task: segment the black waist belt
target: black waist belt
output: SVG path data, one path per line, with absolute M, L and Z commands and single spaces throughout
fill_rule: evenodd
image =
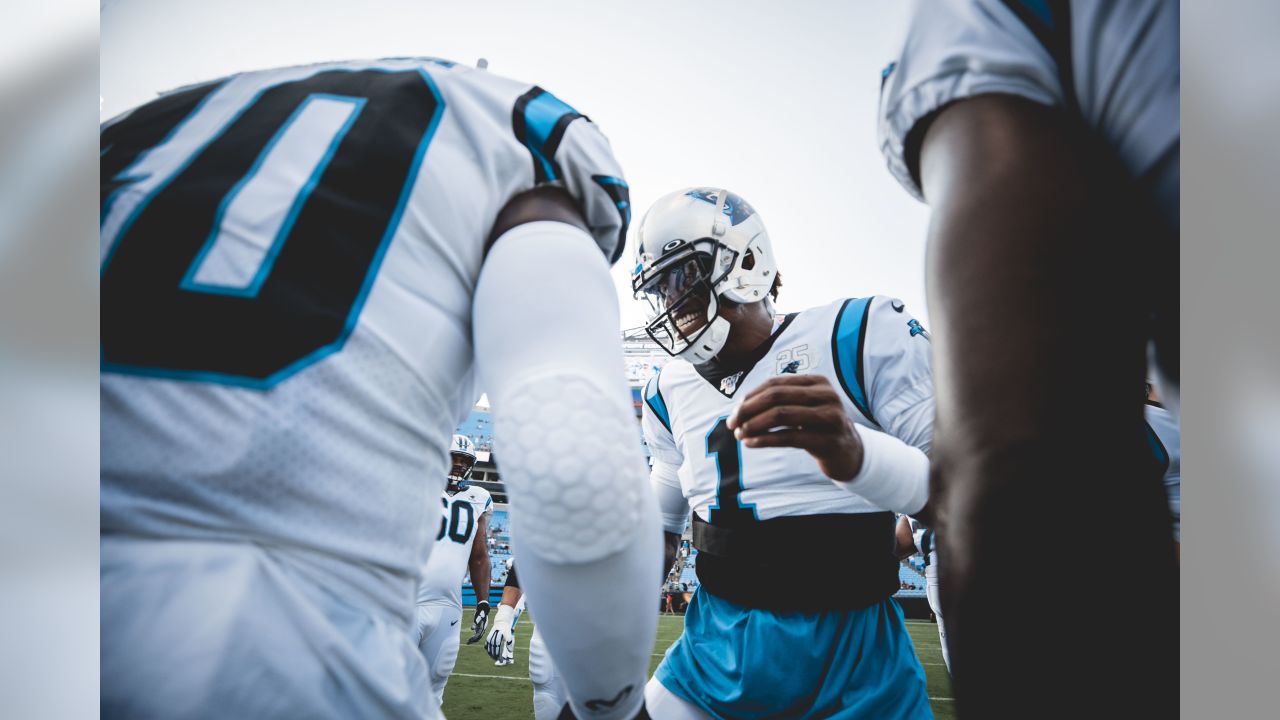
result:
M 891 596 L 899 588 L 898 563 L 895 554 L 895 515 L 889 511 L 872 513 L 792 516 L 725 527 L 710 524 L 693 515 L 693 545 L 698 551 L 695 568 L 700 584 L 709 592 L 734 604 L 780 612 L 816 612 L 861 609 Z

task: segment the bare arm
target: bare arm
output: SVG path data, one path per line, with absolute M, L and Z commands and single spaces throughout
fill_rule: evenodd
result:
M 487 624 L 490 607 L 489 600 L 491 580 L 491 569 L 485 539 L 488 534 L 488 525 L 491 512 L 483 512 L 479 518 L 476 531 L 472 538 L 469 566 L 471 580 L 477 601 L 472 623 L 472 634 L 466 644 L 472 644 L 479 641 L 482 637 Z
M 908 517 L 904 515 L 899 518 L 895 531 L 895 553 L 899 560 L 904 560 L 912 555 L 916 552 L 913 535 Z
M 507 231 L 521 224 L 539 221 L 555 221 L 565 223 L 586 231 L 587 227 L 580 210 L 566 191 L 558 187 L 545 185 L 536 187 L 512 198 L 500 212 L 495 220 L 495 224 L 486 242 L 486 249 Z
M 517 586 L 509 586 L 504 587 L 502 597 L 500 604 L 514 609 L 523 595 L 523 591 Z
M 1041 667 L 1032 672 L 1018 656 L 1023 613 L 998 607 L 1006 566 L 1035 565 L 1056 567 L 1055 577 L 1031 577 L 1027 591 L 1048 599 L 1035 613 L 1067 618 L 1053 631 L 1064 649 L 1091 647 L 1117 634 L 1133 635 L 1093 599 L 1100 588 L 1136 583 L 1163 597 L 1177 597 L 1166 519 L 1164 549 L 1157 544 L 1161 497 L 1141 483 L 1140 396 L 1134 395 L 1144 376 L 1145 305 L 1140 277 L 1143 230 L 1133 224 L 1133 210 L 1116 172 L 1066 113 L 1011 96 L 985 95 L 948 105 L 925 132 L 920 157 L 922 187 L 933 212 L 928 241 L 927 280 L 932 322 L 937 411 L 933 449 L 936 528 L 945 542 L 939 546 L 943 605 L 954 672 L 964 679 L 965 714 L 997 717 L 1048 691 Z M 1073 533 L 1071 528 L 1136 526 L 1141 556 L 1156 558 L 1140 580 L 1124 577 L 1112 561 L 1102 533 Z M 1008 545 L 1007 524 L 1012 517 L 1042 528 L 1036 547 Z M 1176 660 L 1176 634 L 1142 631 L 1143 640 Z M 1126 673 L 1106 658 L 1087 671 L 1100 682 Z M 1065 651 L 1057 661 L 1063 674 L 1079 676 L 1077 655 Z M 1064 487 L 1075 497 L 1106 497 L 1106 503 L 1061 502 Z
M 472 541 L 469 563 L 469 569 L 473 587 L 476 591 L 477 600 L 487 600 L 491 581 L 492 570 L 485 540 L 488 534 L 488 528 L 491 512 L 486 512 L 481 515 L 477 525 L 477 529 Z

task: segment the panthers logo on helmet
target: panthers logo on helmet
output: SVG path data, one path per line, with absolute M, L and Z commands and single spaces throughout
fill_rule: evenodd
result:
M 725 190 L 726 198 L 722 213 L 730 218 L 731 225 L 737 225 L 755 214 L 755 210 L 746 200 L 732 192 Z M 695 188 L 685 193 L 688 197 L 693 197 L 714 205 L 718 204 L 720 190 L 713 188 Z

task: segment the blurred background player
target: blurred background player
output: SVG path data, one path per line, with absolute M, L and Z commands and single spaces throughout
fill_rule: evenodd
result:
M 1066 684 L 1080 690 L 1052 706 L 1052 716 L 1081 717 L 1097 711 L 1092 698 L 1110 697 L 1109 715 L 1175 717 L 1178 697 L 1178 573 L 1162 482 L 1152 475 L 1140 404 L 1131 389 L 1147 375 L 1148 359 L 1175 418 L 1178 398 L 1179 78 L 1179 6 L 1175 0 L 944 0 L 915 6 L 901 55 L 882 72 L 878 142 L 896 179 L 933 209 L 927 255 L 927 287 L 935 338 L 939 401 L 935 455 L 941 587 L 959 713 L 966 717 L 1006 717 L 1024 713 Z M 1158 616 L 1138 627 L 1098 597 L 1115 586 L 1141 586 Z M 1050 640 L 1055 650 L 1048 664 L 1024 662 L 1025 627 L 1043 616 L 1055 618 Z M 1008 567 L 1053 567 L 1019 580 L 1034 604 L 1005 603 Z M 1009 547 L 1006 527 L 1010 518 L 1036 524 L 1038 542 Z M 1142 563 L 1116 562 L 1112 537 L 1096 529 L 1126 527 L 1126 546 Z M 1150 654 L 1151 662 L 1135 663 L 1124 653 L 1099 652 L 1119 637 Z
M 535 720 L 551 720 L 570 716 L 563 684 L 548 654 L 538 625 L 535 625 L 529 653 L 529 673 L 533 688 L 533 704 Z M 502 599 L 496 613 L 493 626 L 486 640 L 485 648 L 497 667 L 514 664 L 515 625 L 523 612 L 525 597 L 520 588 L 514 565 L 508 560 L 509 572 Z
M 483 633 L 489 611 L 488 590 L 490 584 L 491 568 L 485 542 L 492 510 L 492 499 L 488 491 L 470 484 L 469 480 L 476 458 L 471 440 L 464 435 L 454 435 L 450 451 L 451 465 L 445 490 L 441 496 L 443 514 L 433 549 L 422 574 L 417 593 L 417 645 L 430 670 L 432 686 L 438 705 L 443 704 L 444 690 L 456 662 L 460 639 L 458 625 L 462 615 L 462 582 L 469 569 L 472 584 L 477 594 L 477 602 L 472 624 L 473 637 Z
M 939 595 L 936 542 L 934 531 L 913 518 L 904 515 L 899 518 L 896 535 L 897 554 L 900 561 L 918 552 L 923 557 L 925 569 L 926 589 L 926 596 L 929 606 L 935 617 L 944 664 L 950 669 L 950 659 L 947 647 L 945 625 Z
M 520 509 L 512 519 L 526 590 L 550 609 L 538 619 L 574 700 L 606 720 L 638 714 L 657 618 L 646 599 L 661 559 L 657 518 L 620 366 L 616 296 L 607 267 L 621 252 L 630 212 L 625 182 L 607 141 L 591 121 L 541 88 L 439 59 L 402 58 L 316 64 L 241 74 L 175 91 L 106 123 L 101 132 L 101 521 L 102 713 L 104 717 L 271 717 L 436 717 L 424 660 L 412 641 L 415 582 L 431 548 L 451 435 L 483 387 L 491 402 L 511 495 Z M 590 456 L 560 450 L 558 432 L 590 436 Z M 556 521 L 567 509 L 587 519 L 571 525 Z
M 772 302 L 780 285 L 776 258 L 761 217 L 744 199 L 726 190 L 706 187 L 679 190 L 656 201 L 639 229 L 633 290 L 651 303 L 648 335 L 675 357 L 646 387 L 642 426 L 654 460 L 650 477 L 659 500 L 667 541 L 664 567 L 671 568 L 690 509 L 700 586 L 686 612 L 684 633 L 667 653 L 646 690 L 649 712 L 661 718 L 736 717 L 931 718 L 923 674 L 893 595 L 899 587 L 893 511 L 916 513 L 925 506 L 934 408 L 927 333 L 896 299 L 878 296 L 845 300 L 775 319 Z M 827 577 L 826 547 L 840 547 L 846 572 L 819 592 L 798 592 L 775 577 Z M 777 658 L 787 658 L 787 673 L 778 673 Z
M 1157 390 L 1151 383 L 1147 383 L 1144 415 L 1150 432 L 1149 437 L 1152 455 L 1157 465 L 1161 469 L 1167 496 L 1175 545 L 1175 555 L 1180 558 L 1180 429 L 1178 420 L 1162 404 Z

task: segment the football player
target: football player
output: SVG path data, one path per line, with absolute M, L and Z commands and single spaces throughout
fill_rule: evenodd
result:
M 936 620 L 943 659 L 949 673 L 950 669 L 950 656 L 947 644 L 945 626 L 940 599 L 937 566 L 936 538 L 934 531 L 913 518 L 904 515 L 899 518 L 897 529 L 897 554 L 900 561 L 916 553 L 920 554 L 924 557 L 927 601 Z
M 227 717 L 436 717 L 427 666 L 412 640 L 415 584 L 432 548 L 451 435 L 483 388 L 493 404 L 495 433 L 517 511 L 511 518 L 527 591 L 549 609 L 539 620 L 575 708 L 595 708 L 594 719 L 637 715 L 658 618 L 645 598 L 661 561 L 658 521 L 620 367 L 617 305 L 607 266 L 619 255 L 630 213 L 626 184 L 604 136 L 588 118 L 537 86 L 434 58 L 399 58 L 324 63 L 241 74 L 175 91 L 106 123 L 101 132 L 101 493 L 102 709 L 104 717 L 188 717 L 216 712 Z
M 1091 697 L 1117 698 L 1112 715 L 1175 716 L 1178 696 L 1178 571 L 1162 483 L 1152 475 L 1140 404 L 1132 391 L 1152 366 L 1175 418 L 1178 398 L 1179 10 L 1177 0 L 944 0 L 917 3 L 901 54 L 882 72 L 878 140 L 894 177 L 933 209 L 927 252 L 927 286 L 937 351 L 938 411 L 935 462 L 941 585 L 959 712 L 978 718 L 1023 714 L 1064 683 L 1084 690 L 1053 706 L 1055 715 L 1078 718 L 1094 711 Z M 1140 586 L 1155 612 L 1138 628 L 1098 597 L 1116 586 Z M 1045 663 L 1024 662 L 1025 628 L 1047 616 L 1055 619 L 1046 639 L 1055 651 Z M 1143 562 L 1133 567 L 1115 561 L 1113 539 L 1100 529 L 1124 526 Z M 1020 589 L 1036 603 L 1007 604 L 1008 567 L 1051 567 L 1052 572 L 1019 576 Z M 1035 524 L 1038 542 L 1008 547 L 1007 518 Z M 1098 653 L 1118 636 L 1153 659 L 1136 665 L 1122 653 Z
M 564 686 L 548 654 L 539 627 L 535 625 L 529 653 L 529 672 L 534 691 L 533 700 L 535 720 L 552 720 L 563 717 L 572 717 L 571 711 L 567 708 Z M 509 564 L 509 575 L 493 625 L 485 644 L 486 650 L 495 661 L 496 666 L 511 665 L 514 661 L 514 627 L 521 615 L 525 600 L 514 566 Z
M 1175 555 L 1180 558 L 1180 428 L 1178 420 L 1161 403 L 1157 389 L 1148 382 L 1144 414 L 1149 431 L 1148 435 L 1154 460 L 1161 469 L 1171 517 L 1175 551 Z
M 460 641 L 458 625 L 463 614 L 461 592 L 462 581 L 468 569 L 478 598 L 472 624 L 473 638 L 483 633 L 489 611 L 488 593 L 491 571 L 485 540 L 492 509 L 492 499 L 489 492 L 468 482 L 476 460 L 471 438 L 454 434 L 450 451 L 451 463 L 446 488 L 441 497 L 443 514 L 434 547 L 423 570 L 417 593 L 417 645 L 431 672 L 432 687 L 439 706 L 443 703 L 444 690 L 456 661 Z
M 664 521 L 667 569 L 673 564 L 690 509 L 700 585 L 686 611 L 684 633 L 669 650 L 646 689 L 649 712 L 663 718 L 735 717 L 931 718 L 924 677 L 893 595 L 898 588 L 898 562 L 894 554 L 895 511 L 916 513 L 925 506 L 934 408 L 927 333 L 896 298 L 876 296 L 850 299 L 776 318 L 771 304 L 780 285 L 777 261 L 761 217 L 742 197 L 723 189 L 703 187 L 676 191 L 656 201 L 639 229 L 633 290 L 651 303 L 650 337 L 675 357 L 644 389 L 643 430 L 653 457 L 651 477 Z M 836 553 L 847 570 L 831 585 L 802 591 L 776 578 L 827 577 L 831 553 Z M 778 673 L 778 658 L 786 658 L 787 672 Z

